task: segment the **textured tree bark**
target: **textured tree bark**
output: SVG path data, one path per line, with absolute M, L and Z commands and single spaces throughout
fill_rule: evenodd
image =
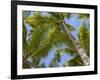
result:
M 84 49 L 82 48 L 78 40 L 75 39 L 72 35 L 67 29 L 65 23 L 66 22 L 62 22 L 62 26 L 64 31 L 69 37 L 73 42 L 76 48 L 76 49 L 80 56 L 84 64 L 85 66 L 86 64 L 86 66 L 90 64 L 90 62 L 89 58 L 86 53 Z

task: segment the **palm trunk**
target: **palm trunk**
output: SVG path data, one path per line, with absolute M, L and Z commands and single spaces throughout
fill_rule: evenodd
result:
M 69 37 L 73 42 L 76 48 L 76 49 L 80 56 L 84 64 L 85 66 L 86 64 L 86 66 L 90 64 L 89 57 L 87 56 L 85 51 L 81 46 L 78 40 L 75 39 L 72 35 L 67 29 L 65 23 L 66 22 L 62 22 L 62 27 L 64 31 Z

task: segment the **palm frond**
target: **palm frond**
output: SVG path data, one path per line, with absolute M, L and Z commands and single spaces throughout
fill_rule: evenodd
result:
M 61 52 L 68 54 L 74 55 L 78 53 L 77 52 L 74 48 L 74 50 L 70 48 L 62 48 L 64 49 L 60 49 L 56 51 L 60 53 Z
M 79 29 L 78 36 L 81 46 L 83 47 L 88 55 L 89 57 L 89 42 L 90 44 L 89 39 L 89 29 L 85 26 L 84 22 L 80 27 Z
M 89 18 L 89 14 L 80 14 L 79 13 L 78 18 L 83 19 L 85 19 Z
M 68 65 L 71 66 L 84 66 L 84 65 L 80 57 L 78 56 L 75 57 L 68 61 Z
M 75 31 L 75 29 L 72 25 L 68 24 L 65 23 L 66 26 L 69 31 Z

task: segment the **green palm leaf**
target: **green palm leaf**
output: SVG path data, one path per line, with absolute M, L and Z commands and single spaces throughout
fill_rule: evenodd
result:
M 26 43 L 26 32 L 24 28 L 23 29 L 23 51 L 25 52 L 23 52 L 25 56 L 24 60 L 26 63 L 31 56 L 32 60 L 32 64 L 35 65 L 36 65 L 37 68 L 39 63 L 39 62 L 41 58 L 46 57 L 48 55 L 48 51 L 53 47 L 51 46 L 61 44 L 63 43 L 67 45 L 69 47 L 67 48 L 61 48 L 61 49 L 56 51 L 56 53 L 64 52 L 69 53 L 73 55 L 73 54 L 77 53 L 76 49 L 73 42 L 69 37 L 69 34 L 65 33 L 63 29 L 62 28 L 62 21 L 63 23 L 66 18 L 67 16 L 67 18 L 70 17 L 71 14 L 62 13 L 58 13 L 46 12 L 48 14 L 46 15 L 41 14 L 45 12 L 34 12 L 34 15 L 30 17 L 25 18 L 25 23 L 27 23 L 32 26 L 33 30 L 31 39 L 29 42 L 29 44 Z M 68 24 L 65 24 L 66 28 L 70 31 L 74 31 L 75 30 L 72 25 Z M 80 62 L 80 59 L 76 60 L 78 59 L 75 59 L 76 62 L 75 63 L 79 60 Z M 73 61 L 72 62 L 70 61 L 68 62 L 72 63 Z M 81 34 L 78 35 L 81 36 Z M 79 38 L 81 41 L 80 37 Z
M 77 52 L 74 48 L 74 50 L 70 48 L 65 48 L 57 50 L 58 53 L 62 53 L 61 52 L 73 55 L 77 54 Z
M 85 50 L 89 57 L 89 42 L 90 44 L 89 39 L 89 28 L 87 27 L 86 26 L 84 23 L 79 27 L 78 37 L 81 45 Z
M 69 31 L 75 31 L 75 29 L 72 25 L 68 24 L 65 23 L 66 26 Z
M 80 57 L 78 56 L 75 57 L 68 61 L 68 65 L 71 66 L 83 66 L 84 65 Z

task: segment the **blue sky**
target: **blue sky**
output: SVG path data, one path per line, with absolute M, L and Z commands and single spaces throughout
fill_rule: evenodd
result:
M 75 28 L 75 31 L 72 32 L 72 34 L 76 39 L 77 37 L 78 31 L 78 27 L 82 24 L 82 20 L 77 18 L 77 16 L 72 16 L 71 18 L 67 19 L 66 18 L 66 23 L 70 24 L 71 25 Z
M 81 25 L 83 21 L 80 19 L 78 19 L 76 15 L 75 15 L 71 16 L 71 18 L 67 19 L 66 18 L 66 23 L 67 23 L 71 25 L 75 28 L 75 31 L 72 32 L 72 34 L 77 40 L 78 28 L 80 25 Z M 48 52 L 48 56 L 44 58 L 41 59 L 40 64 L 44 63 L 45 66 L 48 67 L 50 63 L 55 56 L 55 51 L 51 50 Z M 58 64 L 59 66 L 63 66 L 63 65 L 65 62 L 66 61 L 70 58 L 71 58 L 71 55 L 65 53 L 65 54 L 62 55 L 60 59 L 60 63 L 59 61 Z M 28 32 L 30 29 L 31 29 L 29 24 L 26 24 L 26 28 Z M 87 20 L 86 23 L 87 25 Z
M 71 18 L 67 19 L 66 18 L 66 23 L 70 24 L 71 25 L 75 28 L 75 31 L 72 32 L 72 34 L 76 39 L 77 37 L 78 31 L 78 27 L 82 24 L 82 20 L 78 19 L 77 16 L 72 16 Z M 47 58 L 45 58 L 43 62 L 47 68 L 49 65 L 49 64 L 54 57 L 54 53 L 52 51 L 50 52 L 49 53 L 49 54 Z M 68 60 L 70 60 L 68 59 L 72 57 L 70 55 L 65 53 L 66 54 L 64 54 L 61 56 L 60 61 L 58 64 L 59 66 L 63 66 L 64 63 Z

